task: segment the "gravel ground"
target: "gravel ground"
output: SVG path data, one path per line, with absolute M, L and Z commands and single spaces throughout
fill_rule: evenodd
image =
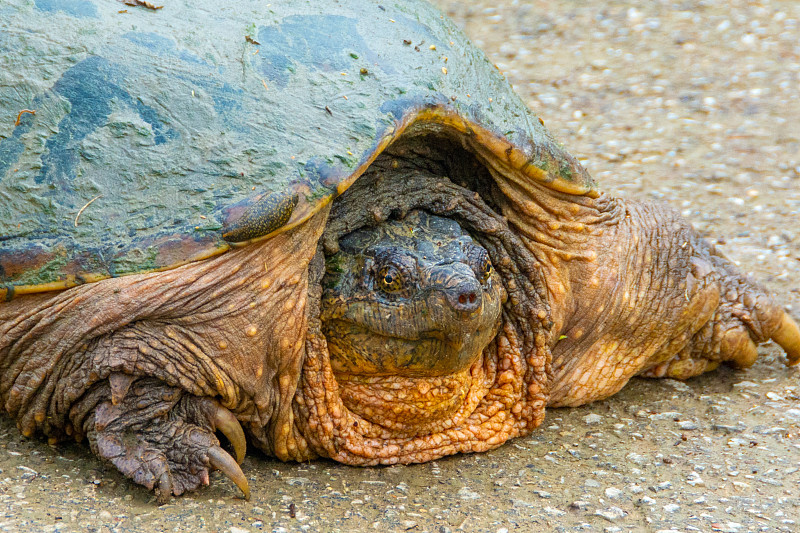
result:
M 40 441 L 21 438 L 9 419 L 0 417 L 0 531 L 221 531 L 235 533 L 262 531 L 684 531 L 799 531 L 800 523 L 800 371 L 783 367 L 777 348 L 767 345 L 755 366 L 747 371 L 721 370 L 683 383 L 671 380 L 635 380 L 614 398 L 581 408 L 552 410 L 540 431 L 485 454 L 452 457 L 424 465 L 361 469 L 320 461 L 302 465 L 283 464 L 251 452 L 244 465 L 253 493 L 252 502 L 241 501 L 231 483 L 214 474 L 211 487 L 158 508 L 149 494 L 95 461 L 84 446 L 49 447 Z M 540 2 L 438 2 L 492 58 L 551 131 L 581 158 L 606 191 L 640 199 L 660 199 L 680 209 L 730 257 L 776 292 L 795 317 L 800 316 L 800 4 L 796 1 Z

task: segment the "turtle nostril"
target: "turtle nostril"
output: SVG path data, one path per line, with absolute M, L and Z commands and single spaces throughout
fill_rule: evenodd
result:
M 450 297 L 450 301 L 454 308 L 455 309 L 462 312 L 468 312 L 470 313 L 476 310 L 480 304 L 480 294 L 471 288 L 463 288 L 451 296 Z

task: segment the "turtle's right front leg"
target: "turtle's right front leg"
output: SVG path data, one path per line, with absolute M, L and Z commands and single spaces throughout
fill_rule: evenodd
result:
M 110 462 L 127 477 L 155 492 L 159 503 L 166 503 L 171 496 L 194 490 L 200 486 L 209 484 L 209 471 L 217 469 L 232 479 L 248 500 L 250 495 L 248 483 L 238 464 L 244 459 L 246 447 L 245 435 L 234 415 L 213 399 L 194 396 L 154 378 L 136 378 L 122 373 L 112 373 L 107 381 L 96 385 L 71 411 L 73 421 L 82 420 L 82 431 L 87 437 L 93 452 L 103 459 Z M 236 459 L 221 448 L 214 431 L 222 432 L 232 445 Z
M 214 359 L 204 356 L 202 339 L 182 326 L 142 321 L 88 340 L 76 349 L 58 353 L 57 346 L 51 343 L 42 362 L 51 365 L 43 369 L 37 358 L 19 356 L 12 345 L 0 353 L 1 384 L 6 410 L 15 417 L 22 433 L 31 437 L 38 431 L 48 436 L 53 444 L 69 436 L 79 442 L 87 439 L 93 452 L 100 458 L 111 463 L 125 476 L 155 492 L 160 503 L 165 503 L 171 496 L 194 490 L 209 482 L 209 472 L 217 468 L 231 478 L 247 497 L 249 493 L 248 484 L 239 466 L 245 455 L 246 443 L 244 432 L 235 415 L 221 404 L 222 393 L 230 389 L 235 397 L 237 388 L 230 386 L 230 378 Z M 231 442 L 236 460 L 223 450 L 215 434 L 218 430 Z M 38 319 L 39 312 L 30 315 Z

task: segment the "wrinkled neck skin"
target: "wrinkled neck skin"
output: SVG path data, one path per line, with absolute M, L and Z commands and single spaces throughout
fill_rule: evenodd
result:
M 587 298 L 592 288 L 599 288 L 599 272 L 604 269 L 615 269 L 617 261 L 617 252 L 608 249 L 609 244 L 614 242 L 626 215 L 626 208 L 622 200 L 604 195 L 594 198 L 569 195 L 553 191 L 535 183 L 526 183 L 524 189 L 511 182 L 502 187 L 508 196 L 503 209 L 511 227 L 515 229 L 542 266 L 550 303 L 553 326 L 552 334 L 557 340 L 565 331 L 574 327 L 580 316 L 585 315 L 589 307 L 598 303 Z

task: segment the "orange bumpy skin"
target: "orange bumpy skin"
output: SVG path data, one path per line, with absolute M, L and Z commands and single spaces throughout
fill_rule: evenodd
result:
M 237 464 L 244 456 L 244 440 L 281 459 L 303 461 L 319 456 L 359 465 L 420 462 L 455 453 L 488 450 L 535 429 L 543 420 L 546 406 L 578 405 L 614 394 L 634 375 L 688 378 L 725 362 L 746 367 L 757 357 L 756 345 L 771 338 L 784 347 L 792 364 L 800 360 L 800 334 L 795 323 L 753 282 L 747 280 L 670 209 L 651 204 L 629 203 L 602 195 L 593 198 L 557 192 L 472 157 L 460 145 L 423 138 L 421 143 L 397 144 L 329 208 L 287 232 L 213 258 L 167 271 L 104 280 L 59 292 L 28 295 L 0 305 L 0 401 L 25 435 L 46 434 L 54 443 L 67 437 L 88 441 L 94 452 L 133 480 L 156 491 L 160 501 L 208 483 L 208 470 L 221 469 L 248 495 L 247 481 Z M 320 313 L 325 256 L 336 253 L 339 238 L 358 228 L 401 217 L 414 208 L 455 220 L 487 251 L 505 294 L 496 336 L 467 367 L 446 375 L 387 376 L 339 381 L 331 363 Z M 214 434 L 218 429 L 232 442 L 235 458 L 222 450 Z

